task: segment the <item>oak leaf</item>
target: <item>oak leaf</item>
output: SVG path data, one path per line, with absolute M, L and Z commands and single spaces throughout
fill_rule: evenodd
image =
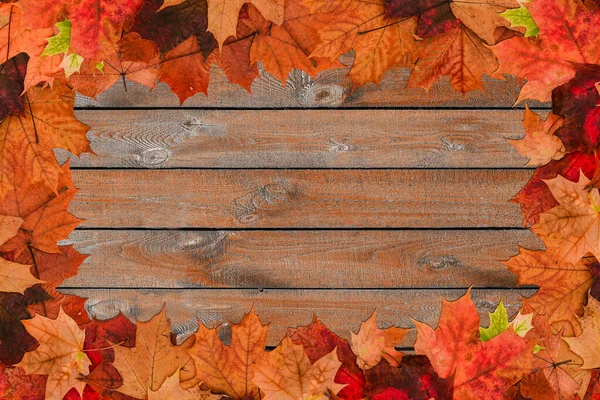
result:
M 518 76 L 527 80 L 521 91 L 517 103 L 527 98 L 542 101 L 549 101 L 553 89 L 569 81 L 575 74 L 575 63 L 599 64 L 600 60 L 600 42 L 592 38 L 597 37 L 600 24 L 600 14 L 588 11 L 580 0 L 547 0 L 545 1 L 532 1 L 526 4 L 541 33 L 535 38 L 527 38 L 515 37 L 494 46 L 493 50 L 500 62 L 499 72 Z
M 578 319 L 582 328 L 581 336 L 573 337 L 565 337 L 563 338 L 568 344 L 571 350 L 583 359 L 582 369 L 593 369 L 600 368 L 600 302 L 592 297 L 589 297 L 587 306 L 584 307 L 584 315 Z
M 454 377 L 454 397 L 464 399 L 500 398 L 508 388 L 519 380 L 523 374 L 530 370 L 532 350 L 528 343 L 509 329 L 490 340 L 485 342 L 481 341 L 479 335 L 479 316 L 468 291 L 466 295 L 454 302 L 444 300 L 440 320 L 436 330 L 421 322 L 414 321 L 418 332 L 415 347 L 416 354 L 426 354 L 440 378 Z M 508 347 L 511 351 L 507 352 Z
M 306 354 L 302 345 L 294 344 L 290 337 L 286 336 L 277 348 L 268 353 L 264 353 L 252 366 L 253 376 L 253 381 L 265 395 L 265 400 L 299 400 L 326 399 L 329 392 L 335 395 L 345 386 L 333 382 L 341 363 L 337 357 L 335 349 L 312 364 Z
M 79 377 L 87 375 L 89 371 L 90 360 L 83 351 L 85 336 L 84 331 L 80 329 L 74 321 L 61 310 L 56 319 L 51 319 L 41 316 L 37 316 L 30 320 L 22 321 L 27 330 L 40 344 L 36 350 L 26 353 L 23 359 L 17 366 L 22 368 L 29 374 L 39 374 L 48 375 L 45 394 L 45 398 L 49 400 L 55 399 L 60 400 L 71 388 L 75 388 L 78 392 L 82 393 L 85 383 Z
M 301 343 L 311 363 L 315 363 L 319 359 L 331 352 L 335 349 L 338 359 L 342 363 L 335 377 L 334 382 L 345 386 L 337 395 L 343 399 L 349 399 L 362 398 L 362 394 L 365 383 L 365 376 L 362 370 L 357 366 L 357 356 L 353 353 L 350 345 L 348 341 L 338 336 L 326 327 L 321 321 L 314 317 L 312 323 L 306 326 L 288 329 L 288 335 L 296 345 Z
M 268 20 L 273 22 L 278 25 L 283 24 L 284 10 L 284 0 L 207 0 L 208 6 L 207 17 L 208 15 L 208 29 L 214 36 L 217 41 L 220 48 L 228 37 L 236 35 L 238 18 L 241 8 L 246 2 L 251 4 Z
M 548 251 L 552 253 L 559 263 L 577 263 L 586 253 L 592 253 L 596 258 L 600 258 L 600 194 L 597 188 L 587 189 L 590 180 L 581 172 L 579 181 L 575 183 L 561 176 L 545 181 L 559 205 L 541 214 L 539 222 L 531 228 L 545 243 Z
M 186 359 L 186 353 L 187 345 L 177 346 L 171 342 L 171 330 L 169 321 L 166 317 L 166 308 L 163 307 L 160 313 L 147 322 L 137 321 L 135 347 L 130 348 L 119 345 L 114 347 L 115 357 L 114 365 L 121 376 L 123 384 L 117 390 L 122 393 L 137 398 L 144 399 L 150 390 L 157 391 L 166 379 L 180 369 Z
M 538 114 L 526 107 L 523 123 L 525 130 L 525 138 L 517 140 L 509 140 L 522 156 L 529 157 L 529 162 L 525 165 L 534 166 L 544 165 L 553 160 L 558 160 L 565 156 L 565 148 L 560 138 L 554 134 L 562 126 L 563 118 L 556 114 L 550 113 L 544 122 Z
M 351 332 L 351 346 L 353 351 L 358 357 L 357 362 L 361 369 L 365 370 L 373 367 L 379 363 L 382 358 L 386 359 L 393 366 L 398 367 L 404 354 L 394 349 L 399 345 L 404 337 L 410 330 L 396 327 L 392 327 L 382 330 L 377 327 L 376 320 L 376 312 L 371 317 L 362 323 L 358 334 Z
M 513 257 L 504 263 L 510 270 L 518 276 L 518 285 L 536 285 L 541 287 L 532 297 L 522 299 L 524 304 L 534 310 L 536 314 L 545 316 L 549 324 L 564 320 L 575 321 L 575 316 L 581 312 L 587 298 L 588 291 L 593 281 L 589 266 L 590 262 L 584 259 L 574 262 L 560 261 L 551 253 L 547 251 L 536 251 L 520 248 L 519 255 Z
M 201 324 L 198 330 L 194 335 L 195 341 L 189 352 L 196 366 L 196 380 L 185 385 L 202 382 L 210 389 L 217 393 L 224 393 L 236 399 L 243 399 L 257 394 L 258 388 L 252 380 L 252 372 L 251 365 L 258 360 L 265 351 L 268 324 L 263 326 L 252 308 L 249 314 L 245 314 L 240 324 L 231 324 L 231 342 L 229 346 L 225 345 L 218 336 L 218 329 L 210 329 Z
M 183 389 L 180 384 L 179 371 L 177 371 L 165 380 L 158 390 L 148 390 L 148 400 L 162 400 L 166 399 L 189 400 L 219 400 L 223 396 L 214 394 L 207 390 L 203 390 L 199 385 L 187 389 Z

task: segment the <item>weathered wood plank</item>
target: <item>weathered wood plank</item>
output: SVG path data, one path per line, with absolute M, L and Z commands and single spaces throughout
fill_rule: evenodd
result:
M 69 207 L 73 214 L 86 220 L 80 225 L 85 227 L 238 228 L 343 228 L 504 227 L 521 227 L 521 219 L 518 204 L 508 202 L 530 178 L 531 171 L 525 170 L 457 170 L 100 170 L 73 170 L 73 184 L 81 189 Z
M 487 91 L 473 91 L 463 95 L 455 90 L 444 77 L 427 92 L 420 88 L 406 88 L 410 71 L 402 69 L 394 69 L 387 72 L 379 85 L 370 84 L 352 89 L 350 83 L 345 77 L 348 69 L 341 69 L 324 71 L 314 78 L 300 71 L 292 71 L 285 86 L 270 74 L 264 74 L 255 81 L 251 89 L 251 94 L 239 86 L 229 83 L 223 71 L 217 68 L 213 68 L 207 96 L 203 94 L 198 94 L 184 102 L 184 107 L 220 108 L 226 107 L 241 108 L 327 107 L 460 107 L 468 108 L 487 107 L 512 107 L 518 96 L 520 88 L 517 79 L 510 77 L 503 81 L 484 77 L 484 85 Z M 95 100 L 78 95 L 75 106 L 80 107 L 113 107 L 126 108 L 153 107 L 179 107 L 179 100 L 165 83 L 159 84 L 153 92 L 148 88 L 128 81 L 126 90 L 122 84 L 117 84 L 102 94 Z M 530 106 L 549 106 L 543 103 L 529 102 Z
M 79 269 L 78 275 L 64 282 L 63 287 L 99 287 L 214 288 L 219 287 L 240 288 L 386 288 L 513 287 L 516 283 L 516 276 L 499 263 L 518 252 L 517 243 L 528 248 L 542 248 L 541 243 L 532 232 L 525 230 L 490 231 L 220 231 L 75 231 L 67 243 L 73 243 L 80 252 L 91 255 Z
M 271 322 L 266 345 L 275 346 L 284 335 L 287 328 L 309 324 L 315 314 L 335 332 L 347 338 L 351 330 L 357 331 L 362 320 L 366 319 L 377 309 L 380 327 L 393 325 L 411 327 L 410 317 L 437 326 L 443 297 L 452 301 L 465 294 L 466 289 L 442 290 L 303 290 L 198 289 L 167 290 L 145 289 L 64 289 L 60 291 L 88 298 L 86 308 L 90 315 L 102 319 L 108 319 L 121 312 L 133 319 L 148 320 L 166 304 L 168 317 L 172 320 L 173 331 L 181 337 L 185 337 L 198 328 L 196 317 L 207 326 L 213 327 L 226 321 L 239 322 L 244 313 L 254 306 L 262 322 Z M 531 296 L 536 290 L 472 289 L 472 296 L 480 312 L 483 326 L 488 323 L 487 313 L 494 310 L 501 298 L 510 315 L 517 313 L 520 307 L 520 295 Z M 413 331 L 401 345 L 409 346 L 414 343 L 415 336 Z
M 358 168 L 467 167 L 487 168 L 504 167 L 524 167 L 527 159 L 519 155 L 506 138 L 515 139 L 524 136 L 521 110 L 307 110 L 245 110 L 164 110 L 159 112 L 152 110 L 81 110 L 76 113 L 78 118 L 92 127 L 88 137 L 97 156 L 84 154 L 81 159 L 73 157 L 72 167 L 176 168 L 180 167 L 201 168 Z M 67 151 L 59 151 L 59 160 L 64 161 L 67 156 Z

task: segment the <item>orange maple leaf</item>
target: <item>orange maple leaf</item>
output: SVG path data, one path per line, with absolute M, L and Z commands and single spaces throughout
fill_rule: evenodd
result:
M 454 398 L 466 399 L 501 398 L 506 389 L 518 381 L 524 373 L 530 370 L 532 350 L 526 341 L 510 329 L 503 332 L 488 341 L 482 342 L 479 337 L 479 328 L 480 318 L 468 291 L 466 295 L 454 302 L 443 301 L 442 312 L 436 331 L 422 322 L 414 321 L 418 331 L 415 351 L 428 357 L 438 375 L 443 378 L 454 377 Z
M 196 379 L 194 383 L 202 382 L 213 391 L 226 394 L 236 399 L 243 399 L 250 395 L 256 395 L 258 387 L 252 381 L 251 366 L 265 351 L 268 324 L 263 326 L 253 309 L 245 315 L 240 323 L 231 325 L 231 343 L 228 347 L 218 338 L 218 329 L 210 329 L 201 324 L 198 331 L 194 334 L 196 343 L 190 348 L 190 354 L 196 366 Z
M 345 385 L 335 383 L 334 379 L 342 363 L 338 360 L 335 349 L 312 364 L 306 354 L 302 345 L 293 343 L 292 339 L 287 334 L 277 348 L 270 352 L 262 355 L 252 367 L 253 375 L 253 381 L 265 395 L 265 400 L 306 400 L 324 398 L 326 393 L 336 395 Z
M 81 394 L 86 383 L 79 378 L 88 374 L 91 362 L 88 357 L 83 351 L 85 336 L 85 332 L 61 309 L 56 319 L 50 319 L 37 314 L 33 319 L 22 321 L 28 332 L 39 342 L 39 346 L 33 351 L 26 353 L 21 362 L 16 365 L 22 368 L 29 374 L 39 374 L 48 375 L 45 396 L 46 400 L 60 400 L 71 388 L 75 388 Z
M 399 367 L 403 354 L 395 349 L 401 342 L 404 337 L 410 330 L 396 327 L 392 327 L 382 330 L 377 327 L 376 320 L 376 312 L 371 317 L 362 323 L 358 334 L 351 332 L 351 347 L 353 351 L 358 357 L 357 362 L 360 368 L 365 370 L 376 366 L 384 357 L 392 366 Z
M 535 311 L 536 314 L 545 316 L 549 324 L 553 324 L 560 321 L 576 322 L 574 317 L 580 313 L 587 299 L 587 293 L 593 282 L 593 276 L 588 266 L 591 261 L 583 259 L 573 263 L 564 261 L 560 263 L 551 253 L 544 251 L 536 251 L 520 248 L 520 253 L 504 263 L 509 269 L 519 277 L 518 284 L 523 285 L 533 284 L 541 287 L 531 298 L 523 298 L 523 304 Z

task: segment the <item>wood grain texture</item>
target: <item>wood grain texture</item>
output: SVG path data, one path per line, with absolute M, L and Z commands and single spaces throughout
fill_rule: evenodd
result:
M 162 110 L 79 110 L 76 114 L 79 119 L 93 128 L 88 134 L 92 148 L 97 155 L 83 154 L 81 160 L 73 156 L 72 167 L 123 168 L 328 168 L 419 168 L 458 167 L 481 168 L 510 167 L 523 168 L 527 162 L 506 139 L 518 139 L 524 135 L 521 110 L 437 110 L 245 110 Z M 59 161 L 64 161 L 69 153 L 59 149 Z
M 530 178 L 531 170 L 503 170 L 161 170 L 73 170 L 73 182 L 80 190 L 69 208 L 73 214 L 86 220 L 80 226 L 90 227 L 219 228 L 363 228 L 516 227 L 522 226 L 518 204 L 508 202 Z
M 274 346 L 280 341 L 288 327 L 310 324 L 314 314 L 318 316 L 328 327 L 340 335 L 348 338 L 351 330 L 357 332 L 361 322 L 377 310 L 380 327 L 393 325 L 411 327 L 410 317 L 436 327 L 443 299 L 454 300 L 465 294 L 466 289 L 442 290 L 303 290 L 198 289 L 167 290 L 145 289 L 62 289 L 63 292 L 87 297 L 86 308 L 90 316 L 102 319 L 108 319 L 122 312 L 131 319 L 147 320 L 160 311 L 161 307 L 166 303 L 167 315 L 171 320 L 174 332 L 180 337 L 185 337 L 198 328 L 197 317 L 205 326 L 214 327 L 228 320 L 236 324 L 253 305 L 262 321 L 271 323 L 267 338 L 267 346 Z M 522 290 L 472 289 L 472 296 L 482 317 L 482 325 L 487 324 L 488 318 L 487 313 L 493 311 L 501 298 L 510 315 L 516 314 L 520 307 L 520 295 L 531 296 L 536 290 L 528 289 Z M 414 343 L 415 336 L 412 331 L 401 345 L 409 346 Z
M 517 280 L 499 261 L 507 259 L 518 252 L 516 243 L 528 248 L 541 248 L 541 243 L 532 232 L 525 230 L 490 231 L 93 231 L 75 231 L 70 241 L 80 252 L 91 255 L 79 269 L 79 274 L 63 283 L 67 287 L 91 287 L 219 288 L 418 288 L 513 287 Z
M 302 71 L 292 70 L 285 86 L 272 75 L 263 73 L 252 85 L 251 94 L 241 87 L 230 83 L 223 72 L 215 67 L 211 72 L 208 96 L 199 93 L 186 101 L 183 107 L 222 108 L 273 108 L 296 107 L 308 108 L 321 107 L 450 107 L 472 108 L 483 107 L 512 107 L 518 96 L 520 89 L 517 79 L 510 77 L 505 80 L 483 79 L 486 91 L 472 91 L 464 95 L 454 90 L 446 77 L 442 78 L 427 92 L 421 88 L 406 88 L 410 71 L 403 69 L 394 69 L 387 71 L 379 85 L 370 84 L 352 89 L 350 82 L 345 77 L 348 69 L 339 69 L 323 71 L 315 79 Z M 132 82 L 127 82 L 127 88 L 118 83 L 95 99 L 80 96 L 76 97 L 76 107 L 107 107 L 128 108 L 151 107 L 179 107 L 179 101 L 166 84 L 161 83 L 153 90 Z M 527 102 L 531 106 L 550 107 L 547 103 Z M 523 103 L 516 106 L 523 108 Z

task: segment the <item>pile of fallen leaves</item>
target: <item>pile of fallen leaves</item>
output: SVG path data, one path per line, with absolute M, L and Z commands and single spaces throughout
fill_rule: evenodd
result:
M 600 2 L 596 0 L 354 0 L 163 0 L 5 0 L 0 2 L 0 397 L 6 399 L 338 399 L 600 399 L 600 344 L 600 177 L 598 147 L 600 143 Z M 262 324 L 253 310 L 231 328 L 231 343 L 222 342 L 218 329 L 203 327 L 181 344 L 174 339 L 164 310 L 150 321 L 133 323 L 121 315 L 108 321 L 90 320 L 81 298 L 55 291 L 64 279 L 75 275 L 85 256 L 57 242 L 67 238 L 80 221 L 66 210 L 76 191 L 71 182 L 69 164 L 58 165 L 52 149 L 63 148 L 76 155 L 91 151 L 86 136 L 88 127 L 77 120 L 73 113 L 75 91 L 93 97 L 120 81 L 131 80 L 152 88 L 160 81 L 166 82 L 182 101 L 196 93 L 207 92 L 211 67 L 221 68 L 231 81 L 249 90 L 260 68 L 284 82 L 292 68 L 314 75 L 323 70 L 344 67 L 337 59 L 346 53 L 355 54 L 347 76 L 354 87 L 379 80 L 390 67 L 411 68 L 408 86 L 428 88 L 443 74 L 460 93 L 483 88 L 482 75 L 500 79 L 507 73 L 526 80 L 518 100 L 552 101 L 552 112 L 544 119 L 526 108 L 524 119 L 525 137 L 513 143 L 537 167 L 534 177 L 513 200 L 521 204 L 525 224 L 544 241 L 546 250 L 522 250 L 505 265 L 519 277 L 519 284 L 540 286 L 537 294 L 523 300 L 523 310 L 509 318 L 501 300 L 487 327 L 482 327 L 469 293 L 455 302 L 444 302 L 437 329 L 416 321 L 415 355 L 404 355 L 396 349 L 410 329 L 396 328 L 378 329 L 374 315 L 345 341 L 316 319 L 308 326 L 291 329 L 274 350 L 266 351 L 267 326 Z

